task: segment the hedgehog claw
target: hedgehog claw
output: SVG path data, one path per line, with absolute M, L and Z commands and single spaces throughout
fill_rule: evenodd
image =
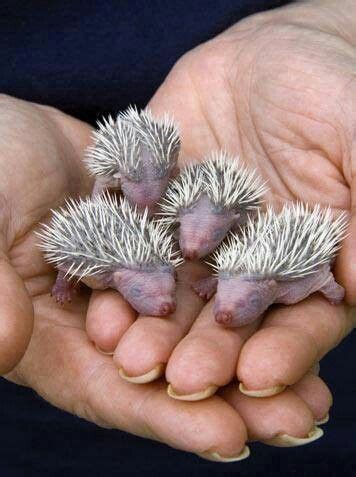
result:
M 203 299 L 208 300 L 213 296 L 216 291 L 217 285 L 217 279 L 214 277 L 208 277 L 203 279 L 199 280 L 192 285 L 193 290 L 194 290 L 199 297 Z
M 215 321 L 220 324 L 227 326 L 231 324 L 232 320 L 233 317 L 232 317 L 231 313 L 227 312 L 218 312 L 215 316 Z
M 67 302 L 71 303 L 72 295 L 75 291 L 75 287 L 76 285 L 71 282 L 64 276 L 63 272 L 59 272 L 55 283 L 51 291 L 51 296 L 54 297 L 57 304 L 63 305 Z

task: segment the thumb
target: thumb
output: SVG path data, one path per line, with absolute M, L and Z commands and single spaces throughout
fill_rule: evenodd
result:
M 0 255 L 0 284 L 1 288 L 0 293 L 0 375 L 5 374 L 13 369 L 23 356 L 30 340 L 33 328 L 33 311 L 32 302 L 22 280 L 11 265 L 5 256 Z

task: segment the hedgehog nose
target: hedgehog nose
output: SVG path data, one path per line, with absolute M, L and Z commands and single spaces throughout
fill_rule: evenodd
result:
M 231 313 L 227 312 L 217 312 L 215 316 L 215 321 L 220 324 L 225 326 L 229 326 L 231 323 L 233 318 Z
M 186 259 L 190 260 L 194 260 L 198 258 L 199 258 L 199 254 L 197 250 L 192 249 L 188 249 L 184 248 L 182 250 L 183 257 Z
M 164 304 L 163 302 L 159 308 L 159 311 L 162 316 L 164 316 L 174 312 L 176 308 L 176 304 L 172 302 L 165 302 Z

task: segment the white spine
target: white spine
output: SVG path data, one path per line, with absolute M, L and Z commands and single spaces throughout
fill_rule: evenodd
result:
M 205 184 L 208 196 L 213 203 L 218 206 L 222 206 L 230 209 L 236 207 L 251 210 L 258 208 L 262 201 L 262 197 L 265 193 L 267 189 L 266 185 L 257 174 L 255 170 L 251 170 L 242 165 L 239 158 L 230 156 L 224 151 L 220 151 L 212 154 L 202 165 L 205 178 Z
M 219 208 L 236 209 L 250 211 L 259 208 L 263 200 L 263 195 L 267 190 L 266 186 L 254 170 L 248 169 L 242 165 L 238 157 L 231 157 L 223 151 L 213 154 L 203 162 L 184 167 L 179 176 L 170 183 L 161 204 L 162 215 L 166 216 L 166 221 L 175 222 L 181 209 L 192 207 L 203 194 L 209 198 L 213 205 Z
M 42 230 L 37 234 L 40 238 L 40 248 L 44 251 L 46 260 L 61 269 L 65 269 L 69 277 L 76 276 L 81 277 L 107 272 L 117 268 L 133 268 L 160 265 L 167 265 L 178 266 L 182 261 L 178 253 L 173 251 L 173 240 L 165 225 L 159 221 L 149 222 L 147 210 L 142 214 L 130 206 L 125 198 L 121 198 L 119 203 L 115 197 L 105 194 L 92 199 L 67 200 L 66 206 L 54 211 L 49 224 L 42 224 Z
M 104 119 L 103 122 L 98 122 L 98 128 L 92 135 L 94 144 L 87 148 L 86 155 L 84 161 L 92 175 L 97 176 L 113 176 L 121 173 L 128 174 L 139 167 L 141 162 L 139 139 L 133 128 L 118 118 L 115 121 L 110 115 L 108 119 Z
M 285 205 L 280 213 L 275 213 L 270 206 L 265 213 L 259 212 L 254 220 L 250 218 L 245 227 L 241 228 L 239 234 L 230 234 L 227 239 L 214 253 L 210 264 L 217 273 L 226 272 L 233 275 L 243 275 L 263 278 L 270 277 L 282 280 L 302 278 L 313 273 L 322 265 L 331 261 L 340 247 L 340 243 L 345 236 L 348 224 L 346 212 L 334 219 L 330 208 L 321 208 L 318 204 L 313 207 L 299 202 Z
M 192 164 L 185 167 L 177 178 L 169 182 L 165 195 L 162 199 L 160 205 L 161 211 L 160 215 L 163 215 L 163 220 L 168 223 L 174 223 L 177 219 L 178 213 L 180 209 L 189 207 L 196 202 L 204 191 L 204 180 L 202 168 L 199 164 Z
M 140 138 L 143 144 L 148 148 L 152 155 L 155 164 L 164 171 L 171 167 L 173 161 L 176 161 L 180 147 L 180 141 L 178 128 L 173 119 L 167 113 L 160 119 L 155 118 L 152 113 L 148 108 L 139 112 L 136 107 L 130 106 L 127 110 L 120 114 L 121 119 L 132 126 Z

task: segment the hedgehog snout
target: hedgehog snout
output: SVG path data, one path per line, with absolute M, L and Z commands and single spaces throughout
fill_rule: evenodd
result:
M 181 237 L 179 242 L 180 244 L 180 248 L 182 252 L 183 258 L 187 260 L 195 260 L 199 259 L 203 257 L 209 253 L 209 251 L 206 251 L 206 246 L 207 242 L 206 238 L 199 239 L 195 237 L 191 239 L 185 237 Z
M 176 303 L 172 301 L 173 302 L 165 302 L 160 305 L 159 309 L 159 313 L 163 316 L 170 314 L 174 312 L 176 308 Z
M 227 326 L 231 325 L 231 324 L 233 317 L 231 313 L 230 312 L 222 311 L 221 312 L 217 312 L 215 316 L 215 321 L 220 324 L 223 325 Z

